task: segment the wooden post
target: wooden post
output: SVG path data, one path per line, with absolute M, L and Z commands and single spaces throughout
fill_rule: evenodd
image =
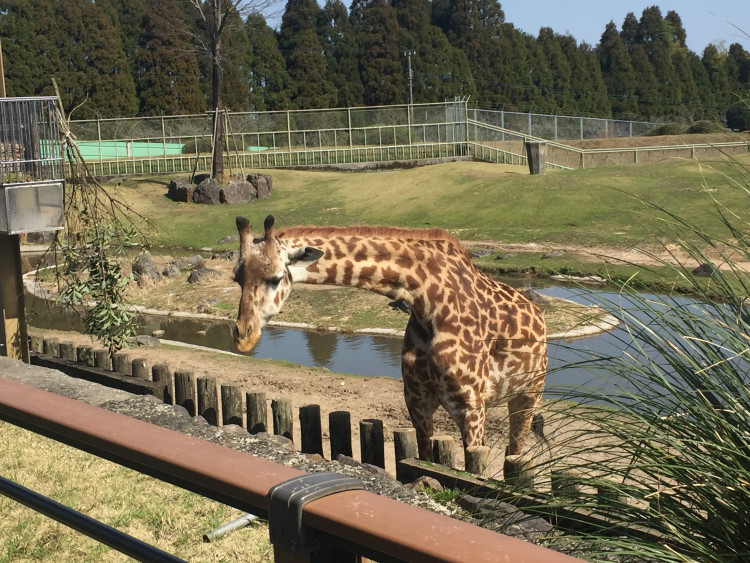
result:
M 76 349 L 74 344 L 70 341 L 65 341 L 60 343 L 59 348 L 61 358 L 68 361 L 76 361 Z
M 0 269 L 0 355 L 20 360 L 29 364 L 28 335 L 25 314 L 25 301 L 22 277 L 20 247 L 20 235 L 14 235 L 0 234 L 0 259 L 4 265 Z M 5 79 L 0 74 L 0 79 Z
M 511 485 L 530 489 L 533 488 L 534 482 L 533 460 L 526 456 L 518 455 L 506 455 L 504 466 L 504 478 L 505 482 Z
M 262 432 L 267 432 L 267 404 L 265 392 L 250 392 L 246 394 L 247 424 L 248 433 L 255 434 Z
M 315 404 L 303 406 L 299 408 L 299 414 L 301 437 L 300 452 L 307 453 L 323 455 L 320 406 Z
M 148 363 L 147 359 L 143 358 L 137 358 L 132 360 L 131 365 L 131 372 L 133 376 L 146 381 L 150 380 L 148 367 Z
M 385 468 L 384 440 L 383 421 L 375 419 L 368 419 L 360 421 L 360 433 L 361 459 L 362 463 L 366 463 L 380 467 Z
M 347 411 L 334 411 L 329 414 L 329 429 L 331 454 L 331 459 L 335 460 L 339 455 L 352 456 L 351 421 L 350 413 Z
M 132 375 L 132 369 L 128 352 L 119 352 L 114 354 L 112 358 L 113 371 L 121 373 L 128 375 Z
M 399 428 L 394 431 L 394 444 L 396 467 L 396 478 L 403 483 L 407 481 L 408 477 L 404 474 L 403 470 L 399 468 L 399 461 L 406 459 L 418 458 L 418 449 L 416 437 L 416 432 L 414 428 Z
M 30 345 L 31 351 L 38 353 L 43 353 L 43 336 L 33 335 L 30 338 Z
M 432 462 L 454 469 L 453 440 L 452 436 L 442 435 L 436 435 L 431 438 L 432 446 Z
M 216 378 L 208 376 L 197 378 L 197 390 L 198 414 L 204 418 L 210 424 L 214 426 L 218 426 L 218 394 Z
M 550 474 L 552 494 L 556 496 L 575 496 L 581 492 L 582 486 L 579 472 L 573 469 L 563 470 L 552 469 Z
M 490 450 L 490 446 L 470 446 L 464 450 L 465 456 L 465 470 L 481 477 L 491 477 L 490 459 L 489 461 Z
M 242 396 L 242 391 L 240 387 L 235 385 L 221 385 L 221 393 L 222 421 L 223 425 L 228 425 L 233 424 L 245 428 L 243 421 Z
M 108 349 L 98 349 L 94 351 L 94 365 L 98 368 L 110 371 L 112 371 L 112 362 L 110 354 Z
M 186 409 L 191 416 L 196 416 L 195 387 L 195 380 L 192 370 L 187 370 L 183 371 L 174 371 L 175 391 L 175 404 L 182 406 Z
M 95 366 L 94 365 L 94 358 L 93 347 L 88 345 L 79 345 L 76 349 L 77 357 L 77 361 L 91 367 Z
M 43 341 L 43 354 L 53 357 L 59 357 L 59 342 L 57 338 L 45 338 Z
M 165 384 L 164 396 L 162 399 L 165 404 L 171 405 L 175 404 L 174 385 L 174 378 L 169 368 L 168 364 L 164 363 L 165 364 L 157 364 L 152 367 L 152 378 L 154 382 L 163 383 Z
M 280 398 L 272 399 L 271 408 L 272 406 L 273 430 L 273 434 L 283 436 L 293 441 L 293 430 L 292 403 L 291 399 Z

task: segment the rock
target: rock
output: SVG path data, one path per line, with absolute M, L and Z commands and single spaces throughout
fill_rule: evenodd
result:
M 205 261 L 203 257 L 199 255 L 194 255 L 187 259 L 188 269 L 195 270 L 203 269 L 205 266 Z
M 258 198 L 258 191 L 250 182 L 243 180 L 236 180 L 231 182 L 220 191 L 221 202 L 228 204 L 246 204 Z
M 217 205 L 221 203 L 221 190 L 218 183 L 215 179 L 208 178 L 204 180 L 195 188 L 192 199 L 194 203 L 203 204 Z
M 168 264 L 162 271 L 162 276 L 167 277 L 178 277 L 181 273 L 181 269 L 173 264 Z
M 444 488 L 436 479 L 429 477 L 425 476 L 421 476 L 411 483 L 403 485 L 407 488 L 414 490 L 423 492 L 428 490 L 432 490 L 438 492 L 442 492 Z
M 200 302 L 197 306 L 198 313 L 211 314 L 215 312 L 215 306 L 221 301 L 218 299 L 207 299 Z
M 564 255 L 564 252 L 560 251 L 552 251 L 546 253 L 541 256 L 541 259 L 547 259 L 552 258 L 559 257 Z
M 174 201 L 183 202 L 192 202 L 193 194 L 195 188 L 192 182 L 186 177 L 179 177 L 171 180 L 168 186 L 168 191 L 167 196 Z
M 192 272 L 187 279 L 187 283 L 193 284 L 195 283 L 199 283 L 220 277 L 220 273 L 218 271 L 208 268 L 203 268 L 199 269 Z
M 523 295 L 533 303 L 543 308 L 544 307 L 549 305 L 549 300 L 534 290 L 530 288 L 526 288 L 521 291 L 522 295 Z
M 251 183 L 256 190 L 258 199 L 267 199 L 272 191 L 272 177 L 258 173 L 254 173 L 247 176 L 247 181 Z
M 156 338 L 160 338 L 164 336 L 165 332 L 164 330 L 159 329 L 157 330 L 152 331 L 151 336 L 155 337 Z
M 160 342 L 158 338 L 152 335 L 151 336 L 147 335 L 139 335 L 135 337 L 135 344 L 140 347 L 153 346 L 159 346 Z
M 310 461 L 315 462 L 324 462 L 325 460 L 320 454 L 316 453 L 306 453 L 302 454 L 305 455 Z
M 493 254 L 494 252 L 493 250 L 483 249 L 480 249 L 476 250 L 471 250 L 471 255 L 475 258 L 481 258 L 489 256 Z
M 710 277 L 714 274 L 716 270 L 715 266 L 710 264 L 704 263 L 692 270 L 692 274 L 697 277 Z
M 161 276 L 156 267 L 156 265 L 149 251 L 144 251 L 136 257 L 132 264 L 132 271 L 139 286 L 143 287 L 161 281 Z
M 231 434 L 246 434 L 247 432 L 242 426 L 235 424 L 222 425 L 221 429 L 223 432 Z
M 226 236 L 221 238 L 217 243 L 217 244 L 221 244 L 234 243 L 239 242 L 239 235 L 232 235 L 230 236 Z
M 213 253 L 211 257 L 213 259 L 221 259 L 235 261 L 238 259 L 238 252 L 234 250 L 230 251 Z
M 499 260 L 506 259 L 514 257 L 514 254 L 510 253 L 499 253 L 495 258 L 495 260 Z
M 184 417 L 191 418 L 189 413 L 186 408 L 180 405 L 171 405 L 171 407 L 175 413 L 176 414 L 181 417 Z
M 552 533 L 554 529 L 552 525 L 542 518 L 530 516 L 512 505 L 489 498 L 480 498 L 469 495 L 463 495 L 457 499 L 457 504 L 469 512 L 476 518 L 480 520 L 482 526 L 517 537 L 524 537 L 529 540 L 539 540 Z
M 364 464 L 357 461 L 351 457 L 343 454 L 339 454 L 336 459 L 336 461 L 344 465 L 363 469 L 375 475 L 378 475 L 384 477 L 390 477 L 384 469 L 371 464 L 364 463 Z

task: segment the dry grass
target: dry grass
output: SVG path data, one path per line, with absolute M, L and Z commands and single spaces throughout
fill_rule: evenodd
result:
M 0 473 L 5 477 L 186 560 L 209 562 L 236 561 L 273 561 L 266 524 L 257 524 L 226 536 L 214 543 L 203 543 L 202 536 L 208 531 L 242 515 L 240 511 L 75 449 L 9 424 L 0 421 Z M 0 563 L 31 561 L 67 562 L 106 562 L 129 561 L 128 557 L 66 527 L 4 496 L 0 496 Z

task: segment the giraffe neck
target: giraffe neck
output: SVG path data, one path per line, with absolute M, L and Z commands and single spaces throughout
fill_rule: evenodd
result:
M 317 248 L 325 254 L 315 263 L 303 268 L 291 267 L 293 282 L 313 284 L 327 284 L 356 287 L 371 290 L 389 297 L 406 301 L 422 319 L 430 315 L 438 300 L 444 299 L 447 289 L 444 273 L 447 268 L 459 266 L 468 278 L 476 271 L 472 262 L 459 242 L 443 231 L 431 230 L 375 229 L 361 228 L 290 228 L 278 233 L 279 239 L 295 245 L 302 244 Z

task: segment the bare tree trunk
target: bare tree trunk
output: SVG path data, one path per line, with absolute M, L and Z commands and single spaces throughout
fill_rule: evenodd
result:
M 213 17 L 214 26 L 211 40 L 212 62 L 212 102 L 214 113 L 214 132 L 212 162 L 212 177 L 223 185 L 225 180 L 224 175 L 224 131 L 223 120 L 220 115 L 222 108 L 221 92 L 222 80 L 221 57 L 221 44 L 222 16 L 220 2 L 216 1 L 213 5 L 214 12 Z

